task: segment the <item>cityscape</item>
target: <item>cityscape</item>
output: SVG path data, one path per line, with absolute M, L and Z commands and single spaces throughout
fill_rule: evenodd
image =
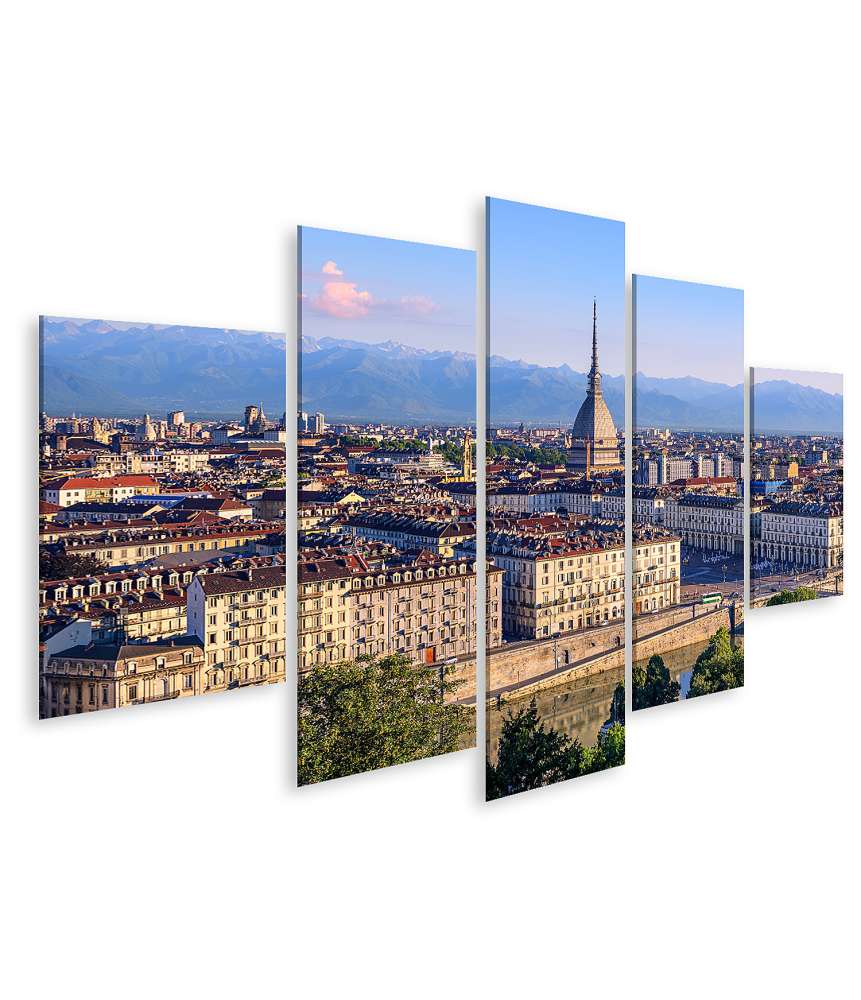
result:
M 281 682 L 285 677 L 285 387 L 283 339 L 274 335 L 178 327 L 160 327 L 44 317 L 42 321 L 42 383 L 39 434 L 39 715 L 52 718 Z M 213 359 L 232 364 L 240 352 L 259 375 L 258 393 L 241 410 L 231 413 Z M 168 410 L 135 411 L 140 402 L 156 403 L 167 396 L 174 405 Z M 149 377 L 128 379 L 130 365 Z M 123 394 L 110 387 L 126 382 Z
M 635 360 L 632 458 L 633 635 L 632 703 L 634 711 L 743 686 L 744 497 L 743 368 L 743 293 L 738 290 L 634 275 L 634 350 Z M 647 422 L 659 414 L 667 422 L 657 427 Z
M 300 233 L 300 411 L 298 415 L 298 784 L 307 785 L 475 746 L 475 677 L 478 636 L 477 594 L 475 437 L 475 256 L 473 252 L 303 228 Z M 488 573 L 487 617 L 490 633 L 499 629 L 499 571 Z
M 752 607 L 774 606 L 843 594 L 843 380 L 841 375 L 768 369 L 751 369 L 751 542 L 750 595 Z
M 499 596 L 499 629 L 487 630 L 487 695 L 486 798 L 499 799 L 625 763 L 624 631 L 625 627 L 624 338 L 624 225 L 613 221 L 488 198 L 488 300 L 489 334 L 486 547 L 491 573 L 503 576 L 498 591 L 488 586 L 488 595 Z

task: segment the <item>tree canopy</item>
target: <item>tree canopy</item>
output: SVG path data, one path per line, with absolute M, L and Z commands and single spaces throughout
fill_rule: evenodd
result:
M 95 555 L 83 555 L 69 554 L 40 548 L 39 557 L 39 574 L 40 580 L 59 580 L 86 576 L 106 572 L 106 567 Z
M 436 446 L 435 450 L 439 453 L 449 462 L 455 465 L 460 466 L 463 460 L 463 449 L 462 445 L 450 440 L 447 440 Z M 473 461 L 475 461 L 476 451 L 475 442 L 471 446 Z
M 406 656 L 398 654 L 381 657 L 364 657 L 335 664 L 318 666 L 300 675 L 298 685 L 298 779 L 300 786 L 458 750 L 470 726 L 468 709 L 443 700 L 461 685 L 452 676 L 453 668 L 426 668 L 414 666 Z
M 817 598 L 817 592 L 814 588 L 804 586 L 791 590 L 783 590 L 769 599 L 766 606 L 773 606 L 804 601 L 813 600 Z
M 706 649 L 700 653 L 693 669 L 690 688 L 686 697 L 690 698 L 740 687 L 744 685 L 744 651 L 732 645 L 730 634 L 726 627 L 721 627 L 712 636 Z
M 496 764 L 486 760 L 486 794 L 488 799 L 495 799 L 544 786 L 608 768 L 624 763 L 625 743 L 624 712 L 624 686 L 620 683 L 614 693 L 608 725 L 602 729 L 594 746 L 585 747 L 576 739 L 549 727 L 540 719 L 535 698 L 503 719 Z M 616 721 L 620 711 L 622 722 Z
M 507 458 L 547 465 L 564 464 L 567 457 L 565 452 L 556 448 L 545 448 L 533 446 L 526 446 L 502 444 L 496 444 L 488 441 L 486 445 L 486 456 L 489 461 L 499 458 Z
M 650 658 L 645 668 L 641 665 L 634 665 L 632 673 L 633 692 L 632 697 L 633 710 L 636 710 L 671 703 L 679 700 L 680 686 L 678 682 L 671 679 L 670 673 L 661 656 L 656 654 Z

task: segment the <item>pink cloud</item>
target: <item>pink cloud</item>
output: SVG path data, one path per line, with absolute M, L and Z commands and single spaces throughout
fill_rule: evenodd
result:
M 343 281 L 326 281 L 318 294 L 311 299 L 310 303 L 315 310 L 336 318 L 349 319 L 365 317 L 374 304 L 374 300 L 370 292 L 358 290 L 356 283 Z
M 332 260 L 327 260 L 322 267 L 322 273 L 329 275 L 335 275 L 339 276 L 343 274 L 342 270 L 338 268 L 336 262 Z

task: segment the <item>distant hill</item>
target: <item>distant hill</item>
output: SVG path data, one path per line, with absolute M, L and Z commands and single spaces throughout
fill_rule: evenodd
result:
M 751 420 L 753 433 L 780 432 L 792 434 L 843 433 L 843 395 L 829 393 L 817 388 L 799 385 L 785 380 L 771 380 L 759 383 L 754 380 L 754 396 Z
M 300 406 L 307 411 L 321 411 L 332 419 L 415 423 L 434 422 L 460 423 L 475 419 L 476 356 L 458 352 L 428 351 L 391 342 L 371 344 L 333 338 L 302 337 Z
M 468 353 L 424 350 L 391 342 L 368 344 L 343 339 L 302 337 L 302 408 L 309 411 L 320 410 L 335 419 L 403 421 L 408 422 L 460 422 L 472 418 L 474 411 L 475 357 Z M 572 424 L 586 391 L 586 373 L 573 370 L 569 365 L 546 367 L 493 355 L 489 358 L 488 397 L 493 424 L 540 423 L 563 425 Z M 637 420 L 639 424 L 710 429 L 741 430 L 743 418 L 743 387 L 691 378 L 658 379 L 637 374 Z M 604 374 L 602 380 L 605 397 L 618 428 L 624 427 L 624 377 Z
M 262 402 L 267 415 L 278 418 L 285 410 L 285 339 L 276 335 L 193 327 L 141 325 L 122 330 L 98 320 L 80 324 L 66 320 L 44 319 L 42 327 L 42 409 L 52 414 L 138 415 L 146 411 L 157 416 L 177 407 L 200 417 L 241 416 L 246 404 Z

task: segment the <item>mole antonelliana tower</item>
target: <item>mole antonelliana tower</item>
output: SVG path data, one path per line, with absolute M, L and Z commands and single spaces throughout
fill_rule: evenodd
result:
M 572 454 L 574 466 L 590 475 L 592 471 L 608 471 L 625 467 L 620 460 L 617 430 L 603 395 L 598 358 L 597 333 L 597 302 L 593 301 L 592 361 L 587 380 L 587 394 L 577 414 L 572 430 Z

